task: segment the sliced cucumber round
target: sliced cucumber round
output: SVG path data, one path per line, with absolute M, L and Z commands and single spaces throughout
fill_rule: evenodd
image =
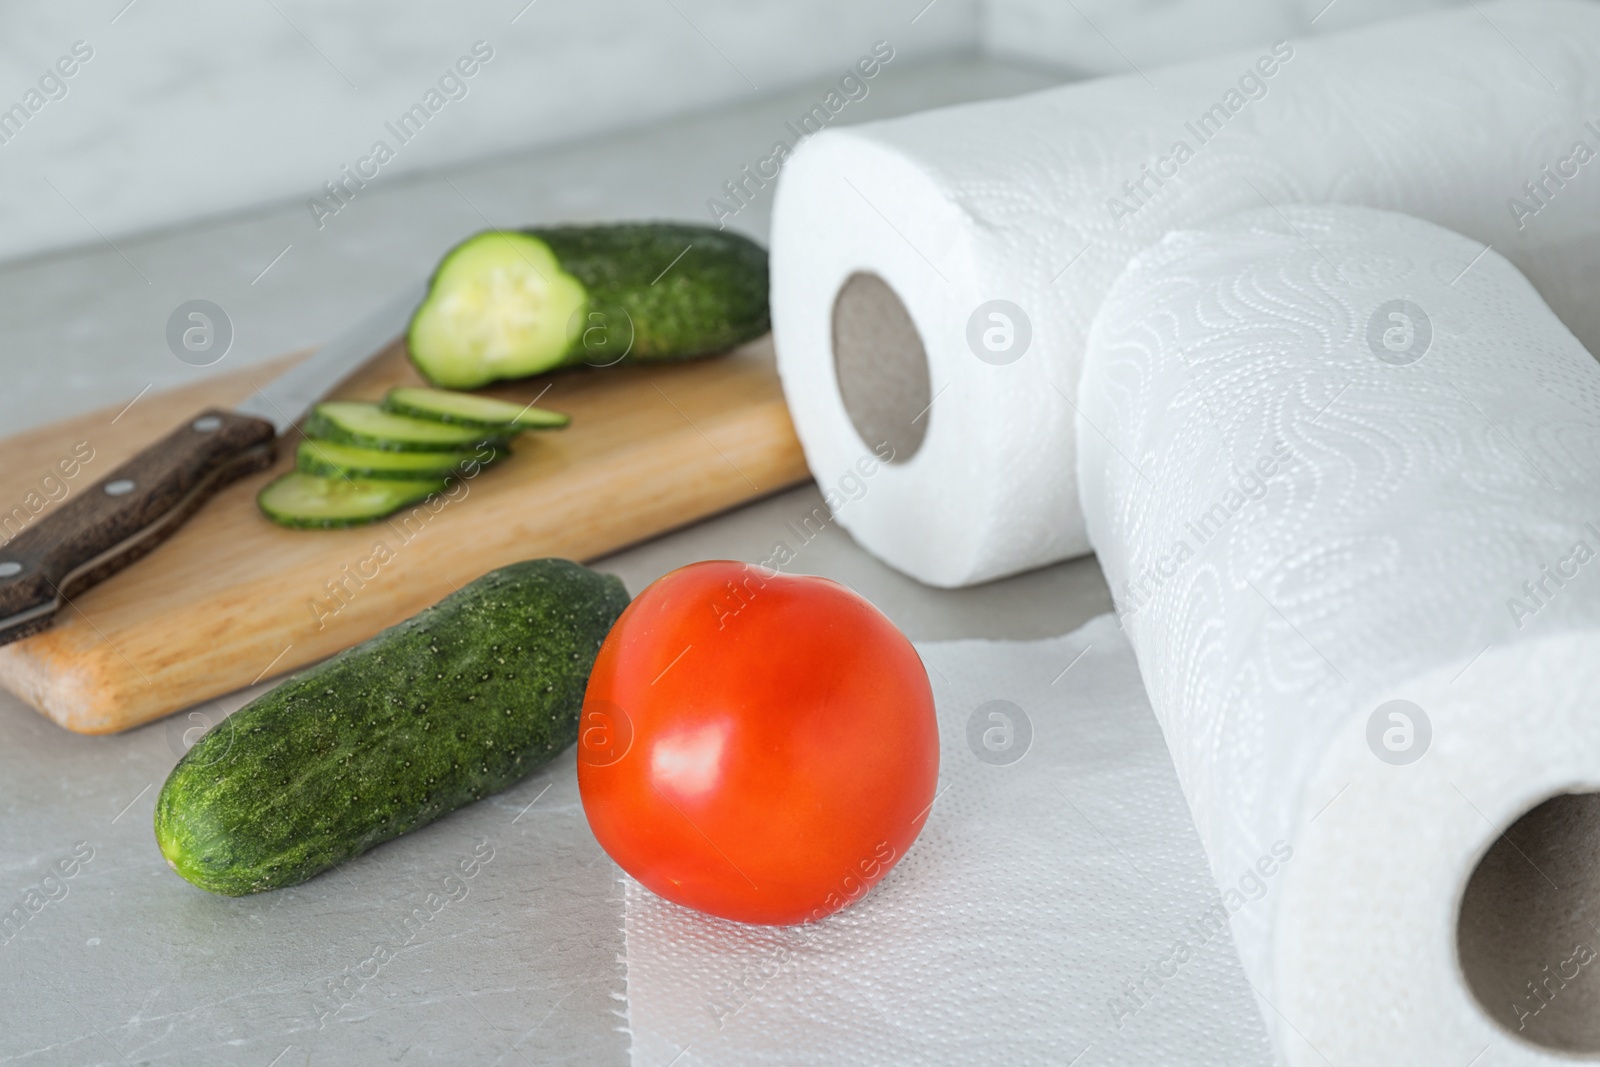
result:
M 469 238 L 446 255 L 433 277 L 428 296 L 413 317 L 407 334 L 411 358 L 431 383 L 452 388 L 475 388 L 498 379 L 528 376 L 559 365 L 574 343 L 588 295 L 582 283 L 565 271 L 545 242 L 529 234 L 492 231 Z
M 366 448 L 322 440 L 304 439 L 297 448 L 296 469 L 307 474 L 335 477 L 416 480 L 442 479 L 457 473 L 475 474 L 509 453 L 491 445 L 483 445 L 475 450 L 449 451 L 392 451 Z
M 358 525 L 379 519 L 444 489 L 447 483 L 444 479 L 415 480 L 363 479 L 319 476 L 292 470 L 270 483 L 257 495 L 258 506 L 268 518 L 282 525 L 299 528 L 332 528 Z
M 303 427 L 306 436 L 359 447 L 390 451 L 444 451 L 470 448 L 484 443 L 502 441 L 506 434 L 485 431 L 476 427 L 454 426 L 430 419 L 421 419 L 384 411 L 376 404 L 356 402 L 336 401 L 317 404 Z
M 526 429 L 544 429 L 564 427 L 570 423 L 570 417 L 561 413 L 528 405 L 520 405 L 496 399 L 447 390 L 418 387 L 397 387 L 389 391 L 381 405 L 384 410 L 398 414 L 487 430 L 511 433 Z

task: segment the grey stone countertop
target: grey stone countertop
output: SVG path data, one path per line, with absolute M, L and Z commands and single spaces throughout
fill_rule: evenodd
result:
M 164 865 L 150 830 L 154 799 L 194 723 L 184 714 L 114 737 L 81 737 L 62 731 L 9 695 L 0 693 L 0 1064 L 192 1064 L 276 1067 L 316 1063 L 627 1063 L 620 872 L 592 839 L 582 814 L 571 751 L 525 782 L 294 889 L 235 899 L 212 897 L 183 883 Z M 430 268 L 442 248 L 484 224 L 613 217 L 707 218 L 705 203 L 741 165 L 765 153 L 787 117 L 804 112 L 825 89 L 814 85 L 733 108 L 589 142 L 467 166 L 368 191 L 319 232 L 300 202 L 0 268 L 1 435 L 319 341 Z M 1029 638 L 1065 633 L 1111 605 L 1094 560 L 1080 560 L 964 591 L 932 591 L 884 567 L 831 525 L 801 549 L 793 569 L 842 579 L 873 601 L 914 639 Z M 703 558 L 759 559 L 821 500 L 809 485 L 755 503 L 601 560 L 635 592 L 668 569 Z M 959 60 L 887 71 L 845 119 L 880 117 L 966 99 L 1013 94 L 1050 83 L 1044 74 L 985 62 Z M 197 297 L 221 304 L 234 324 L 234 348 L 215 368 L 194 368 L 174 358 L 164 343 L 165 319 L 180 302 Z M 764 237 L 768 202 L 742 210 L 734 224 Z M 230 712 L 267 685 L 216 702 Z

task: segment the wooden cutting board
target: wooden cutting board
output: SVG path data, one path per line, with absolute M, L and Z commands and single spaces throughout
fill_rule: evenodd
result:
M 166 543 L 131 567 L 72 599 L 51 630 L 0 648 L 0 683 L 67 729 L 94 734 L 117 732 L 326 657 L 400 621 L 499 565 L 544 555 L 587 560 L 804 480 L 808 473 L 781 395 L 769 338 L 720 358 L 675 365 L 572 371 L 486 390 L 487 394 L 567 412 L 574 420 L 566 430 L 519 436 L 510 458 L 461 485 L 456 498 L 408 509 L 375 524 L 338 531 L 296 531 L 275 526 L 258 512 L 253 497 L 267 481 L 292 465 L 295 433 L 281 442 L 277 466 L 224 489 Z M 128 456 L 207 405 L 233 405 L 302 357 L 303 353 L 27 432 L 0 442 L 0 541 L 76 492 L 85 490 Z M 334 391 L 339 398 L 377 400 L 392 385 L 421 384 L 399 341 Z

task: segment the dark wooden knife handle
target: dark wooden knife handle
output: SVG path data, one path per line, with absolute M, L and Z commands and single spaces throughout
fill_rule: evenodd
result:
M 219 409 L 208 409 L 142 451 L 0 546 L 0 645 L 45 629 L 66 598 L 112 574 L 156 547 L 218 489 L 241 476 L 271 465 L 275 453 L 275 428 L 271 422 Z

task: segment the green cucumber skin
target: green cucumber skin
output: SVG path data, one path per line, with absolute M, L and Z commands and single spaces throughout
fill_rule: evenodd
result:
M 508 439 L 504 434 L 487 433 L 483 438 L 462 440 L 459 444 L 446 446 L 431 446 L 366 435 L 349 431 L 325 416 L 313 411 L 303 422 L 301 429 L 306 437 L 359 447 L 385 451 L 410 452 L 467 450 L 485 446 L 503 448 L 508 445 Z
M 592 366 L 688 359 L 718 353 L 765 334 L 770 328 L 768 254 L 763 247 L 741 235 L 704 226 L 659 222 L 527 228 L 519 232 L 546 243 L 564 271 L 574 277 L 585 290 L 587 301 L 578 333 L 560 359 L 527 370 L 523 377 L 571 366 Z M 478 239 L 503 232 L 490 230 L 471 236 L 446 253 L 435 272 L 423 305 L 433 299 L 440 274 L 452 257 Z M 485 374 L 472 388 L 517 374 Z M 424 379 L 433 380 L 426 365 L 411 357 Z M 411 328 L 421 316 L 420 306 Z
M 258 509 L 271 521 L 286 528 L 301 530 L 327 530 L 342 529 L 370 524 L 420 502 L 450 487 L 450 479 L 446 478 L 422 485 L 415 494 L 399 498 L 385 510 L 361 514 L 337 516 L 307 514 L 269 501 L 273 490 L 297 475 L 321 478 L 330 477 L 298 469 L 282 474 L 266 486 L 257 496 Z M 400 483 L 394 479 L 377 479 L 378 481 Z M 418 484 L 408 479 L 407 484 Z
M 454 466 L 434 469 L 401 470 L 366 467 L 347 467 L 327 460 L 303 449 L 297 450 L 295 469 L 304 473 L 327 477 L 348 477 L 383 480 L 412 481 L 437 477 L 442 480 L 458 474 L 471 478 L 511 454 L 509 447 L 498 448 L 486 444 L 471 452 L 451 453 L 460 456 Z
M 587 321 L 604 329 L 583 331 L 563 360 L 563 364 L 608 365 L 614 361 L 637 362 L 690 358 L 721 352 L 766 333 L 770 327 L 768 300 L 768 256 L 765 249 L 742 235 L 709 227 L 668 223 L 627 223 L 614 225 L 532 228 L 522 231 L 545 242 L 565 270 L 578 279 L 588 293 Z
M 516 424 L 475 419 L 433 408 L 408 403 L 395 396 L 395 390 L 390 390 L 380 405 L 383 410 L 393 413 L 415 418 L 424 418 L 448 424 L 507 434 L 515 434 L 528 430 L 551 430 L 564 428 L 571 423 L 570 415 L 530 406 L 524 411 L 532 414 L 532 420 Z
M 188 881 L 213 893 L 236 896 L 290 886 L 522 779 L 574 742 L 588 676 L 602 641 L 630 598 L 620 580 L 563 560 L 539 559 L 500 567 L 420 613 L 265 693 L 208 733 L 176 765 L 161 791 L 155 810 L 155 836 L 170 865 Z

